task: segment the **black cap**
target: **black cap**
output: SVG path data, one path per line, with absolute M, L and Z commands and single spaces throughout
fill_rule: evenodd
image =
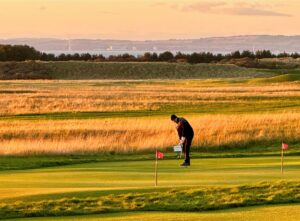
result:
M 171 120 L 173 121 L 178 117 L 174 114 L 171 115 Z

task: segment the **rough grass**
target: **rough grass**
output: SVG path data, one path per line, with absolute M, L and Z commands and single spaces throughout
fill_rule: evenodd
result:
M 6 121 L 0 121 L 0 139 L 2 147 L 0 150 L 0 155 L 71 154 L 85 153 L 86 154 L 115 152 L 116 153 L 137 153 L 153 151 L 157 148 L 165 150 L 171 147 L 179 142 L 174 123 L 170 121 L 169 116 L 164 117 L 138 118 L 116 118 L 72 120 Z M 257 151 L 259 146 L 264 152 L 272 153 L 276 152 L 276 146 L 279 147 L 282 141 L 289 143 L 291 149 L 296 150 L 300 139 L 299 134 L 299 128 L 300 116 L 296 113 L 287 113 L 277 114 L 230 115 L 221 115 L 185 116 L 193 126 L 195 131 L 195 135 L 193 143 L 193 149 L 203 153 L 213 153 L 234 150 L 244 151 L 249 153 Z
M 0 79 L 3 80 L 24 79 L 51 79 L 51 76 L 49 75 L 49 71 L 45 66 L 43 63 L 30 61 L 30 62 L 25 61 L 27 62 L 0 62 Z
M 106 117 L 113 116 L 140 116 L 169 115 L 169 113 L 242 113 L 271 111 L 285 111 L 298 109 L 300 105 L 300 86 L 295 82 L 285 83 L 284 85 L 276 83 L 263 85 L 246 81 L 230 80 L 209 80 L 197 81 L 193 80 L 167 81 L 36 81 L 22 81 L 0 82 L 0 91 L 7 96 L 0 96 L 0 109 L 1 119 L 14 116 L 19 119 L 26 118 L 32 119 L 35 118 L 57 118 L 61 119 Z
M 266 58 L 264 59 L 260 59 L 258 63 L 260 64 L 258 65 L 266 68 L 275 69 L 284 69 L 282 70 L 291 69 L 295 69 L 300 67 L 300 59 L 286 58 Z
M 298 74 L 286 74 L 273 77 L 269 78 L 259 78 L 250 80 L 249 82 L 254 83 L 274 83 L 287 82 L 296 81 L 300 81 L 300 73 Z
M 69 61 L 67 62 L 0 62 L 0 79 L 72 79 L 76 80 L 85 79 L 138 79 L 194 79 L 217 78 L 227 78 L 264 77 L 274 76 L 275 75 L 264 70 L 243 68 L 234 65 L 222 64 L 196 64 L 196 65 L 177 63 L 163 63 L 157 62 L 153 63 L 141 62 L 137 63 L 127 62 L 83 62 Z
M 183 63 L 143 62 L 84 62 L 78 61 L 56 62 L 0 62 L 0 79 L 71 79 L 75 80 L 108 79 L 179 79 L 200 79 L 223 78 L 247 78 L 258 77 L 262 78 L 274 76 L 284 72 L 297 70 L 299 67 L 299 60 L 291 59 L 260 59 L 252 64 L 250 61 L 249 67 L 260 67 L 259 69 L 255 68 L 246 68 L 230 64 L 194 64 L 194 65 Z M 244 59 L 237 59 L 237 65 L 244 66 L 238 62 Z
M 300 184 L 291 182 L 279 182 L 271 183 L 265 182 L 260 184 L 225 187 L 202 187 L 183 189 L 172 189 L 165 192 L 135 193 L 111 195 L 81 199 L 77 198 L 53 200 L 25 203 L 27 202 L 3 203 L 0 204 L 0 218 L 32 217 L 78 215 L 95 214 L 111 212 L 144 211 L 190 211 L 188 212 L 215 210 L 251 206 L 272 204 L 295 203 L 300 203 Z
M 263 70 L 242 68 L 234 65 L 212 64 L 199 64 L 193 65 L 189 64 L 167 63 L 140 63 L 104 62 L 100 63 L 90 62 L 51 62 L 43 64 L 49 70 L 50 76 L 55 79 L 127 79 L 196 79 L 219 78 L 226 78 L 264 77 L 273 76 L 275 75 Z
M 174 125 L 169 119 L 170 114 L 175 114 L 186 117 L 192 124 L 196 132 L 193 146 L 203 152 L 221 151 L 229 149 L 237 149 L 242 150 L 258 146 L 264 148 L 278 145 L 283 140 L 293 146 L 299 142 L 299 134 L 300 86 L 296 81 L 283 84 L 275 83 L 256 84 L 245 81 L 223 80 L 200 80 L 119 81 L 0 81 L 0 92 L 5 92 L 5 96 L 0 96 L 0 136 L 1 154 L 60 154 L 107 152 L 131 152 L 152 150 L 156 148 L 169 148 L 178 142 Z
M 54 220 L 73 221 L 97 221 L 101 220 L 106 221 L 134 221 L 138 220 L 149 221 L 185 221 L 189 220 L 224 221 L 240 220 L 245 221 L 270 221 L 279 220 L 298 221 L 300 218 L 300 207 L 299 203 L 294 205 L 277 205 L 261 206 L 245 208 L 239 208 L 216 211 L 194 212 L 132 212 L 118 213 L 95 215 L 63 217 L 59 217 L 27 218 L 21 220 L 28 221 L 50 221 Z M 12 221 L 17 221 L 21 219 L 9 219 Z

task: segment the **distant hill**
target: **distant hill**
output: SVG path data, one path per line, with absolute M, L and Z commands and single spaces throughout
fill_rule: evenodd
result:
M 207 51 L 215 53 L 229 53 L 238 50 L 260 50 L 264 49 L 272 51 L 274 53 L 286 52 L 290 53 L 295 52 L 300 52 L 300 36 L 282 36 L 260 35 L 254 35 L 252 36 L 216 37 L 195 39 L 177 40 L 138 41 L 120 40 L 108 40 L 78 39 L 66 40 L 62 39 L 44 38 L 37 39 L 33 38 L 5 39 L 0 39 L 0 44 L 26 44 L 34 47 L 38 50 L 45 52 L 62 53 L 88 52 L 93 53 L 102 53 L 105 55 L 125 53 L 135 54 L 141 54 L 147 51 L 152 52 L 170 51 L 175 52 L 181 51 L 186 53 Z

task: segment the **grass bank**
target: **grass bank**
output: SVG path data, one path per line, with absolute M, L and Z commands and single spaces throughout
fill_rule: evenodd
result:
M 184 63 L 146 62 L 91 62 L 69 61 L 67 62 L 0 62 L 0 79 L 69 79 L 77 80 L 100 79 L 127 79 L 125 80 L 134 79 L 196 79 L 219 78 L 232 78 L 267 77 L 276 75 L 262 69 L 249 69 L 227 64 L 197 64 L 193 65 Z
M 265 182 L 252 185 L 244 185 L 228 187 L 196 187 L 185 189 L 172 189 L 162 192 L 115 194 L 97 197 L 83 198 L 67 198 L 56 200 L 47 200 L 43 201 L 26 203 L 27 202 L 4 203 L 0 204 L 0 216 L 2 219 L 6 218 L 56 216 L 81 215 L 115 212 L 144 211 L 178 211 L 183 212 L 185 211 L 194 212 L 242 207 L 250 206 L 274 204 L 296 203 L 300 203 L 300 184 L 295 182 Z
M 76 217 L 73 216 L 69 217 L 59 217 L 27 218 L 21 220 L 28 221 L 50 221 L 54 220 L 61 221 L 100 221 L 120 221 L 118 220 L 127 221 L 133 221 L 137 220 L 150 221 L 185 221 L 189 220 L 224 221 L 240 220 L 247 221 L 266 221 L 283 220 L 296 221 L 300 220 L 300 213 L 298 212 L 300 209 L 300 204 L 295 204 L 293 205 L 280 205 L 258 206 L 254 207 L 242 208 L 229 209 L 218 211 L 192 212 L 134 212 L 116 213 L 112 213 L 97 215 L 78 216 Z M 11 219 L 8 221 L 17 221 L 21 219 Z
M 271 76 L 273 75 L 262 70 L 242 68 L 234 65 L 210 64 L 199 64 L 193 65 L 189 64 L 167 63 L 123 63 L 109 62 L 105 63 L 83 62 L 52 62 L 44 64 L 49 71 L 51 77 L 55 79 L 127 79 L 125 80 L 132 79 L 196 79 L 219 78 L 233 78 L 240 77 L 244 78 L 246 77 Z

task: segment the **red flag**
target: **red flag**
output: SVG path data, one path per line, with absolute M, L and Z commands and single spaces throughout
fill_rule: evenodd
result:
M 288 144 L 282 143 L 282 150 L 288 150 Z
M 164 154 L 162 152 L 156 151 L 156 158 L 159 159 L 163 159 L 164 158 Z

